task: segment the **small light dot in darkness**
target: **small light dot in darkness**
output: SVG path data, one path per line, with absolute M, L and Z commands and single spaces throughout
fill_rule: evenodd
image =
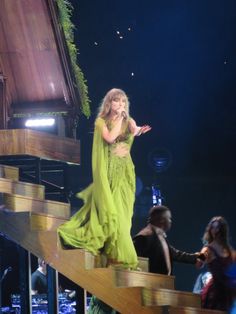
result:
M 119 36 L 120 39 L 123 39 L 123 36 Z
M 133 73 L 132 71 L 131 76 L 134 76 L 134 72 Z
M 97 46 L 99 44 L 97 42 L 93 42 L 95 43 L 93 44 Z

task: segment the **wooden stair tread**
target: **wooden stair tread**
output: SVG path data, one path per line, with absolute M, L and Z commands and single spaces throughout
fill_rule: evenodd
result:
M 147 272 L 126 270 L 121 268 L 115 268 L 114 271 L 115 282 L 117 287 L 146 287 L 159 289 L 162 288 L 170 289 L 174 289 L 174 283 L 175 277 Z
M 31 212 L 30 221 L 31 230 L 46 231 L 56 231 L 59 226 L 67 221 L 69 220 L 64 218 L 66 217 L 53 216 L 55 215 L 44 213 L 38 212 Z
M 3 178 L 13 179 L 18 180 L 19 178 L 19 169 L 17 167 L 7 166 L 9 165 L 4 165 L 0 164 L 0 177 Z
M 201 306 L 201 302 L 200 295 L 190 292 L 180 291 L 165 289 L 153 289 L 144 287 L 142 291 L 143 300 L 143 304 L 147 306 L 157 306 L 170 305 L 176 307 L 180 306 L 184 307 L 187 306 L 191 307 L 200 308 Z
M 61 222 L 62 223 L 63 223 L 69 220 L 70 219 L 63 218 L 65 217 L 55 216 L 56 215 L 40 212 L 33 212 L 32 211 L 31 216 L 33 215 L 39 217 L 45 217 L 51 219 L 60 220 Z
M 12 179 L 8 178 L 0 178 L 0 192 L 11 194 L 16 194 L 41 199 L 45 199 L 45 187 L 42 185 L 25 182 Z
M 69 218 L 70 216 L 70 204 L 56 201 L 48 200 L 44 200 L 27 196 L 25 196 L 17 194 L 1 193 L 1 205 L 5 206 L 7 210 L 11 210 L 17 212 L 24 212 L 28 211 L 45 213 L 60 217 Z
M 70 205 L 68 203 L 58 202 L 60 201 L 50 200 L 44 199 L 44 200 L 29 196 L 22 195 L 18 194 L 13 194 L 15 195 L 8 193 L 1 193 L 7 196 L 12 196 L 12 197 L 16 196 L 17 198 L 34 200 L 38 201 L 42 203 L 51 203 L 56 205 L 61 204 L 66 204 Z

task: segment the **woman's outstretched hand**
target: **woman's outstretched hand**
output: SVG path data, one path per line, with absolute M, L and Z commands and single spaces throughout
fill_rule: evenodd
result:
M 145 126 L 141 126 L 140 129 L 137 134 L 138 136 L 142 134 L 144 134 L 150 131 L 151 129 L 152 128 L 148 125 L 143 125 Z

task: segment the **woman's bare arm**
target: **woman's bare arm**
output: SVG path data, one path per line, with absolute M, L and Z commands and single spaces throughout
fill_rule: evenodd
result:
M 144 134 L 152 129 L 151 128 L 149 125 L 140 126 L 137 126 L 137 125 L 134 119 L 131 118 L 129 121 L 129 125 L 131 133 L 135 136 L 141 136 L 139 135 Z

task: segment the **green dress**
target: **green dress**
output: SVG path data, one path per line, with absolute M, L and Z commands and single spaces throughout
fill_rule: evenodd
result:
M 92 155 L 92 163 L 93 183 L 77 195 L 85 201 L 83 206 L 70 220 L 59 227 L 58 232 L 63 244 L 67 247 L 80 248 L 85 249 L 96 255 L 102 252 L 109 258 L 121 263 L 125 266 L 133 269 L 137 267 L 137 257 L 131 237 L 130 233 L 135 193 L 135 177 L 134 166 L 130 154 L 130 149 L 133 142 L 133 135 L 129 132 L 128 122 L 124 127 L 123 135 L 118 138 L 115 143 L 109 144 L 103 140 L 102 131 L 104 124 L 107 122 L 101 118 L 97 118 L 95 122 Z M 117 145 L 122 145 L 128 149 L 128 153 L 122 157 L 116 154 Z M 112 128 L 112 124 L 107 124 L 108 128 Z

